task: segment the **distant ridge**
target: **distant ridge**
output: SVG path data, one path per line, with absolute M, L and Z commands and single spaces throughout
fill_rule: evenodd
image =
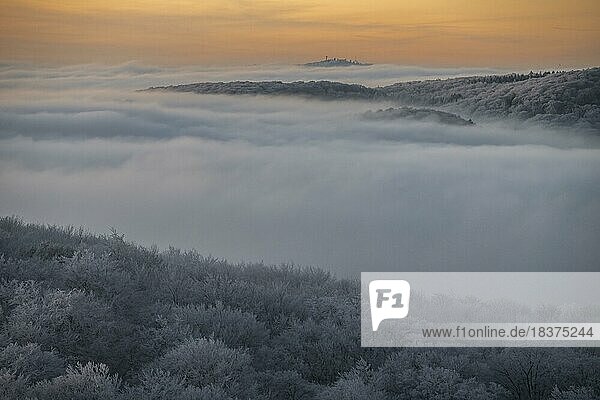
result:
M 328 67 L 361 66 L 368 66 L 373 65 L 368 63 L 362 63 L 356 60 L 349 60 L 345 58 L 330 58 L 326 57 L 325 59 L 319 61 L 311 62 L 303 64 L 303 66 L 310 67 Z
M 381 94 L 379 89 L 375 88 L 370 88 L 362 85 L 328 81 L 299 81 L 293 82 L 271 81 L 235 81 L 231 82 L 208 82 L 160 87 L 152 87 L 145 90 L 152 91 L 161 91 L 190 92 L 200 94 L 254 95 L 279 95 L 296 96 L 312 98 L 346 100 L 352 99 L 359 100 L 372 100 Z
M 428 108 L 419 108 L 407 107 L 391 108 L 381 109 L 374 111 L 369 110 L 362 115 L 366 120 L 394 120 L 401 119 L 417 121 L 433 122 L 447 125 L 466 126 L 470 126 L 475 125 L 471 119 L 467 120 L 455 114 Z
M 294 82 L 262 81 L 209 82 L 148 88 L 147 91 L 190 92 L 200 94 L 248 95 L 282 95 L 329 100 L 363 100 L 375 102 L 385 101 L 400 106 L 425 107 L 463 116 L 468 119 L 509 119 L 558 127 L 570 127 L 600 133 L 600 67 L 582 70 L 482 76 L 403 82 L 381 87 L 368 87 L 363 85 L 329 81 L 298 81 Z M 407 111 L 374 113 L 371 117 L 398 117 Z

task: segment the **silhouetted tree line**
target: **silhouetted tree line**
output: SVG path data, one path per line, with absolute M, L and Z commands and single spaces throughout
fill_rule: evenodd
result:
M 0 399 L 202 399 L 301 399 L 305 400 L 364 399 L 540 399 L 569 400 L 598 398 L 600 391 L 600 355 L 593 349 L 399 349 L 360 348 L 359 332 L 359 281 L 337 279 L 320 269 L 256 264 L 234 265 L 190 251 L 147 249 L 127 242 L 117 232 L 98 237 L 77 229 L 26 224 L 15 217 L 0 219 Z

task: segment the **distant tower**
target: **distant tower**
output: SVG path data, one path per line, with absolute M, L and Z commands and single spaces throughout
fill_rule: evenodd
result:
M 326 56 L 325 58 L 326 62 L 328 60 L 328 56 Z

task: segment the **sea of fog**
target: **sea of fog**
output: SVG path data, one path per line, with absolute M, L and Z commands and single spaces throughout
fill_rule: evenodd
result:
M 133 63 L 117 66 L 34 67 L 26 65 L 0 64 L 0 215 L 18 215 L 31 222 L 83 226 L 96 233 L 107 233 L 112 226 L 138 244 L 196 248 L 200 253 L 239 262 L 290 263 L 323 267 L 345 277 L 362 271 L 435 270 L 600 270 L 600 148 L 598 140 L 572 131 L 551 131 L 542 127 L 517 128 L 509 121 L 459 127 L 415 122 L 362 120 L 360 113 L 390 105 L 354 101 L 324 101 L 289 98 L 201 95 L 182 93 L 135 92 L 150 86 L 207 81 L 328 79 L 376 86 L 406 80 L 494 73 L 500 71 L 468 69 L 433 69 L 384 65 L 360 68 L 307 69 L 302 67 L 266 66 L 191 68 L 158 68 Z

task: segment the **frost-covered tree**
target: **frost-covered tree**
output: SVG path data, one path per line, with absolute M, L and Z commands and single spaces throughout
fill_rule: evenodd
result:
M 118 399 L 120 395 L 120 387 L 121 383 L 118 377 L 110 374 L 107 366 L 103 364 L 96 364 L 91 362 L 84 365 L 79 363 L 72 367 L 68 367 L 65 374 L 55 378 L 50 381 L 43 381 L 37 384 L 31 391 L 34 398 L 41 400 L 107 400 Z
M 15 218 L 0 218 L 0 398 L 12 400 L 87 399 L 174 399 L 178 400 L 283 399 L 501 399 L 579 399 L 600 394 L 600 356 L 592 349 L 370 349 L 360 347 L 360 285 L 356 280 L 339 280 L 321 269 L 257 264 L 232 264 L 189 251 L 147 249 L 130 243 L 117 233 L 97 237 L 75 229 L 26 224 Z
M 152 363 L 151 368 L 168 372 L 172 375 L 185 379 L 189 384 L 200 388 L 213 385 L 221 388 L 231 395 L 249 396 L 253 391 L 253 382 L 255 374 L 251 364 L 251 357 L 245 350 L 229 348 L 220 341 L 211 339 L 190 339 L 169 351 Z
M 161 370 L 148 370 L 141 375 L 139 384 L 125 390 L 122 397 L 128 400 L 161 400 L 165 399 L 174 400 L 232 400 L 232 397 L 226 394 L 224 390 L 215 386 L 206 386 L 202 388 L 194 386 L 188 385 L 185 379 L 180 377 L 171 375 L 169 372 Z
M 571 387 L 567 389 L 563 390 L 558 389 L 558 387 L 555 387 L 552 392 L 550 396 L 549 400 L 596 400 L 600 399 L 600 395 L 596 394 L 591 388 L 583 387 Z
M 12 372 L 17 376 L 26 376 L 29 382 L 36 382 L 57 377 L 65 372 L 65 362 L 56 351 L 43 351 L 37 343 L 30 343 L 23 346 L 16 344 L 11 344 L 0 351 L 0 367 L 8 370 Z

